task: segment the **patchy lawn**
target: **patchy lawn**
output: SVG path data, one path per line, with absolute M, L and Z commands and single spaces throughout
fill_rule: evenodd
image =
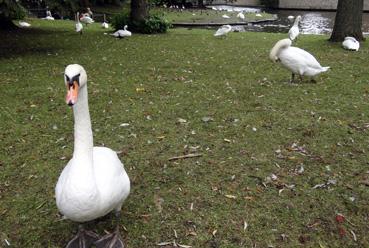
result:
M 74 32 L 74 23 L 67 21 L 52 22 L 30 19 L 33 28 L 13 33 L 1 33 L 0 56 L 0 96 L 2 100 L 0 115 L 0 246 L 5 247 L 7 241 L 14 247 L 64 247 L 76 230 L 77 225 L 60 217 L 55 204 L 54 189 L 58 176 L 73 153 L 73 118 L 71 109 L 64 102 L 65 91 L 63 72 L 66 65 L 77 62 L 87 69 L 89 80 L 89 98 L 95 145 L 105 145 L 119 152 L 132 181 L 132 191 L 124 205 L 121 223 L 127 230 L 123 235 L 128 247 L 173 247 L 168 242 L 198 247 L 368 247 L 369 180 L 368 157 L 369 143 L 368 132 L 369 124 L 368 43 L 363 43 L 359 52 L 349 52 L 341 49 L 340 44 L 330 44 L 325 36 L 300 36 L 298 46 L 314 54 L 323 66 L 331 66 L 332 70 L 317 77 L 318 84 L 309 83 L 289 84 L 290 73 L 267 59 L 271 47 L 287 34 L 251 33 L 230 33 L 226 39 L 213 38 L 213 31 L 194 29 L 173 29 L 163 35 L 138 35 L 119 40 L 104 34 L 98 23 L 88 26 L 82 36 Z M 108 218 L 89 226 L 102 234 L 105 230 L 112 231 L 113 225 Z M 181 160 L 167 161 L 172 157 L 192 153 L 203 156 Z

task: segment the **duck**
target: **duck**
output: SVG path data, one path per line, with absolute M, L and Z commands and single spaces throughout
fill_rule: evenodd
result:
M 75 26 L 76 32 L 82 34 L 83 26 L 80 22 L 78 16 L 79 16 L 79 12 L 77 12 L 75 19 L 76 19 L 76 23 Z
M 295 20 L 293 25 L 288 32 L 289 39 L 292 41 L 294 41 L 298 36 L 300 32 L 299 33 L 299 28 L 298 26 L 301 19 L 301 15 L 297 16 Z
M 221 36 L 226 36 L 231 30 L 232 32 L 232 28 L 231 25 L 224 25 L 222 26 L 215 32 L 214 36 L 216 37 Z
M 237 15 L 237 17 L 241 19 L 241 20 L 245 20 L 245 17 L 243 13 L 241 12 L 240 11 Z
M 23 28 L 26 28 L 31 26 L 32 25 L 24 21 L 19 21 L 19 26 Z
M 120 38 L 129 37 L 133 34 L 131 32 L 127 30 L 128 26 L 126 25 L 125 25 L 123 30 L 118 30 L 112 34 L 111 35 L 117 38 Z
M 108 29 L 109 27 L 109 25 L 106 21 L 106 16 L 104 13 L 104 20 L 101 26 L 103 27 L 101 28 Z
M 94 147 L 88 101 L 87 80 L 87 74 L 85 70 L 81 65 L 76 64 L 72 64 L 65 67 L 64 78 L 64 82 L 67 89 L 66 102 L 72 109 L 74 117 L 74 149 L 72 158 L 63 169 L 60 175 L 55 188 L 56 204 L 59 211 L 66 219 L 80 223 L 79 229 L 77 235 L 67 244 L 66 248 L 85 248 L 89 247 L 93 244 L 97 247 L 108 247 L 123 248 L 124 246 L 119 230 L 119 223 L 122 204 L 128 196 L 130 192 L 130 180 L 121 161 L 113 150 L 105 147 Z M 84 229 L 83 223 L 93 220 L 106 215 L 111 212 L 115 212 L 117 220 L 117 225 L 114 232 L 108 234 L 99 239 L 96 233 Z
M 89 24 L 91 24 L 95 21 L 88 15 L 90 14 L 85 14 L 87 13 L 83 14 L 81 14 L 83 15 L 79 18 L 81 22 L 85 24 L 87 26 Z
M 302 80 L 302 76 L 307 76 L 312 78 L 311 81 L 315 82 L 313 77 L 323 72 L 325 72 L 331 67 L 322 67 L 315 57 L 306 51 L 297 47 L 292 47 L 292 41 L 287 38 L 281 40 L 277 42 L 271 50 L 269 55 L 270 59 L 274 62 L 281 62 L 283 66 L 292 72 L 291 82 L 294 82 L 295 74 L 297 74 L 300 76 L 300 80 Z
M 344 41 L 342 43 L 343 48 L 351 51 L 358 51 L 360 46 L 360 43 L 353 37 L 345 37 Z

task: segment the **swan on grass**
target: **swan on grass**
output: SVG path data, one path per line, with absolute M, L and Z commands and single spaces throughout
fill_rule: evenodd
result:
M 91 24 L 95 21 L 88 15 L 90 14 L 83 13 L 85 14 L 81 14 L 83 15 L 79 18 L 81 22 L 85 24 L 87 26 L 89 24 Z
M 323 72 L 327 71 L 331 67 L 322 67 L 319 63 L 314 56 L 302 49 L 295 47 L 291 46 L 292 42 L 289 38 L 278 41 L 272 49 L 269 56 L 272 61 L 275 62 L 280 61 L 284 67 L 292 72 L 291 82 L 294 82 L 295 73 L 299 75 L 302 81 L 302 76 L 307 76 L 312 78 L 312 81 L 315 81 L 313 77 Z
M 240 11 L 237 15 L 237 17 L 241 19 L 241 20 L 245 20 L 245 17 L 243 13 L 241 12 Z
M 301 15 L 297 16 L 292 27 L 290 29 L 288 33 L 289 38 L 292 42 L 293 41 L 298 37 L 299 33 L 300 33 L 299 28 L 298 26 L 301 19 Z
M 227 15 L 226 14 L 222 15 L 222 18 L 228 19 L 231 18 Z
M 222 36 L 226 36 L 232 29 L 233 28 L 229 25 L 224 25 L 222 26 L 216 31 L 214 35 L 215 37 Z
M 344 41 L 342 43 L 343 48 L 349 50 L 354 51 L 358 51 L 360 46 L 360 43 L 353 37 L 345 37 Z
M 117 217 L 117 226 L 114 232 L 106 235 L 98 240 L 98 235 L 92 232 L 84 230 L 83 225 L 81 224 L 77 235 L 68 243 L 67 248 L 86 248 L 94 244 L 97 248 L 102 247 L 108 247 L 123 248 L 124 246 L 119 231 L 119 220 L 122 204 L 129 194 L 130 190 L 130 181 L 123 165 L 114 151 L 105 147 L 93 147 L 93 137 L 88 105 L 87 74 L 83 67 L 77 64 L 67 65 L 65 70 L 64 79 L 67 90 L 66 103 L 72 107 L 74 118 L 74 149 L 73 156 L 63 170 L 55 187 L 56 204 L 59 210 L 66 218 L 79 223 L 87 222 L 96 219 L 114 211 Z
M 24 21 L 19 21 L 19 26 L 23 28 L 26 28 L 31 26 L 32 25 Z
M 103 27 L 101 28 L 108 29 L 109 27 L 109 25 L 106 21 L 106 16 L 104 13 L 104 20 L 101 26 Z
M 79 16 L 79 12 L 77 12 L 76 17 L 75 15 L 76 22 L 75 26 L 76 32 L 82 34 L 83 26 L 80 22 L 78 16 Z
M 127 30 L 128 26 L 126 25 L 125 25 L 123 30 L 118 30 L 112 34 L 111 35 L 117 38 L 120 38 L 129 37 L 133 34 L 131 32 Z

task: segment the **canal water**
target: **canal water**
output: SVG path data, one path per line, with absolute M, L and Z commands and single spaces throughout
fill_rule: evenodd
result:
M 254 8 L 223 5 L 218 5 L 216 6 L 210 6 L 219 10 L 242 11 L 245 13 L 258 13 L 265 12 L 278 15 L 278 19 L 272 22 L 268 22 L 250 25 L 236 26 L 235 29 L 240 30 L 251 31 L 274 32 L 287 32 L 293 23 L 288 18 L 288 16 L 296 16 L 301 15 L 302 17 L 299 27 L 301 32 L 305 34 L 330 34 L 333 28 L 335 16 L 336 13 L 333 11 L 316 11 L 294 10 L 282 10 Z M 362 29 L 365 35 L 369 35 L 369 13 L 363 13 L 363 25 Z

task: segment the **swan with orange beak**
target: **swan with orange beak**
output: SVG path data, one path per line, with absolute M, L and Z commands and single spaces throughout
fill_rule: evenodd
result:
M 74 122 L 74 148 L 73 157 L 64 168 L 59 178 L 55 189 L 56 203 L 61 214 L 68 219 L 80 223 L 91 221 L 106 215 L 111 212 L 115 212 L 117 219 L 117 225 L 115 231 L 106 235 L 99 239 L 97 234 L 93 232 L 84 230 L 82 223 L 77 234 L 67 245 L 66 248 L 87 248 L 94 245 L 98 248 L 105 248 L 109 247 L 120 248 L 124 247 L 123 240 L 119 231 L 119 224 L 121 208 L 124 201 L 128 196 L 130 191 L 130 181 L 122 163 L 114 151 L 105 147 L 94 147 L 90 116 L 88 105 L 87 76 L 86 72 L 83 67 L 77 64 L 67 65 L 65 70 L 64 79 L 67 90 L 66 103 L 73 108 Z

